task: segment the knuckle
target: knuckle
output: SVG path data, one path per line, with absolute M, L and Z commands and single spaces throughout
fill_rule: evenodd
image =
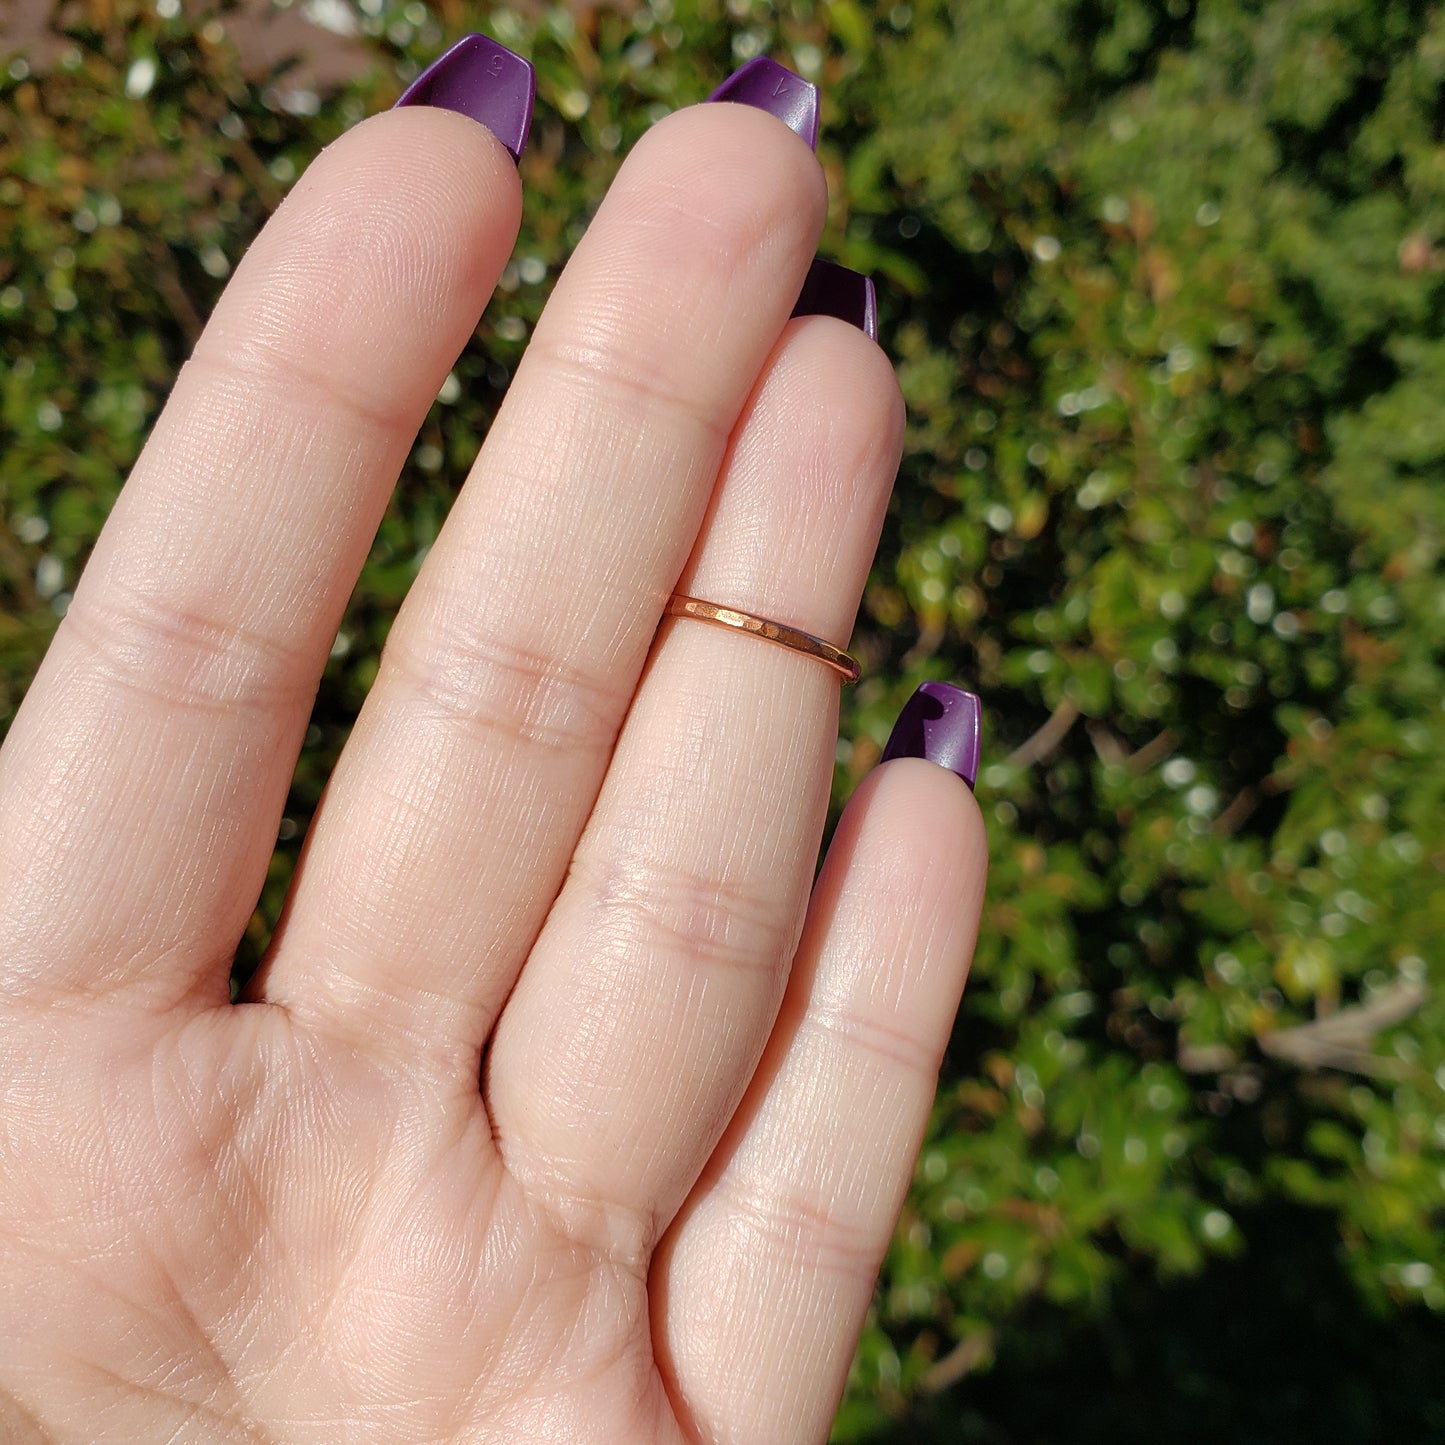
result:
M 614 670 L 571 660 L 542 643 L 531 643 L 457 622 L 428 639 L 424 651 L 394 634 L 384 652 L 383 666 L 400 685 L 408 705 L 430 719 L 507 742 L 552 751 L 598 750 L 609 745 L 630 690 Z
M 111 685 L 184 709 L 199 711 L 245 710 L 266 714 L 309 697 L 304 665 L 296 648 L 274 640 L 217 611 L 193 602 L 131 587 L 111 577 L 99 593 L 78 592 L 62 624 L 63 631 L 90 654 L 95 671 Z
M 562 409 L 568 415 L 587 418 L 586 432 L 604 439 L 609 450 L 615 449 L 634 433 L 638 416 L 648 417 L 655 434 L 685 440 L 685 447 L 711 456 L 720 453 L 728 435 L 730 419 L 720 412 L 714 389 L 689 369 L 676 366 L 676 348 L 641 344 L 622 324 L 597 313 L 584 326 L 576 328 L 567 339 L 539 340 L 533 345 L 547 378 L 551 402 L 572 401 Z
M 826 1044 L 836 1045 L 895 1076 L 900 1072 L 917 1076 L 927 1081 L 930 1091 L 935 1086 L 933 1052 L 912 1033 L 898 1026 L 882 1015 L 872 1016 L 850 1009 L 813 1009 L 806 1015 L 803 1027 L 816 1035 Z
M 692 966 L 736 974 L 780 977 L 783 967 L 788 925 L 779 903 L 751 884 L 742 884 L 655 857 L 628 862 L 616 858 L 600 869 L 577 865 L 594 905 L 593 935 L 597 949 L 607 956 L 652 952 L 661 947 Z
M 183 369 L 188 373 L 205 372 L 212 381 L 237 392 L 237 401 L 265 416 L 280 414 L 290 421 L 299 420 L 302 430 L 315 430 L 318 419 L 339 415 L 392 442 L 411 435 L 417 423 L 409 408 L 395 404 L 393 388 L 371 394 L 359 374 L 340 375 L 296 345 L 294 336 L 278 328 L 273 332 L 255 329 L 218 347 L 203 338 Z
M 871 1278 L 876 1271 L 876 1242 L 870 1229 L 852 1211 L 830 1202 L 823 1193 L 769 1189 L 746 1190 L 734 1183 L 728 1190 L 731 1214 L 738 1227 L 765 1251 L 790 1259 L 809 1272 L 830 1273 L 850 1278 Z

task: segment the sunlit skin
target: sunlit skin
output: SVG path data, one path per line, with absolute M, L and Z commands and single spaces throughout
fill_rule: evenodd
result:
M 629 159 L 556 290 L 493 430 L 392 632 L 381 671 L 314 824 L 273 949 L 241 1004 L 228 1002 L 228 965 L 260 890 L 317 681 L 377 521 L 423 416 L 475 324 L 516 237 L 521 191 L 513 160 L 479 124 L 436 108 L 397 111 L 361 124 L 315 162 L 240 266 L 113 514 L 0 758 L 0 1438 L 70 1441 L 805 1441 L 825 1438 L 924 1125 L 977 927 L 986 846 L 973 796 L 953 773 L 917 758 L 887 763 L 859 788 L 812 886 L 835 749 L 839 679 L 814 659 L 684 618 L 658 623 L 670 591 L 719 600 L 842 641 L 848 637 L 902 445 L 902 405 L 884 352 L 842 320 L 787 317 L 817 245 L 826 202 L 821 171 L 805 145 L 773 117 L 734 104 L 685 110 L 654 128 Z

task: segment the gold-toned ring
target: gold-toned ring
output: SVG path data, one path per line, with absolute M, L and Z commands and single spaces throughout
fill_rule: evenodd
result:
M 839 675 L 846 684 L 856 683 L 861 672 L 859 662 L 844 650 L 818 637 L 782 623 L 734 608 L 723 606 L 682 594 L 672 594 L 664 608 L 664 616 L 688 617 L 734 629 L 801 653 L 822 662 Z

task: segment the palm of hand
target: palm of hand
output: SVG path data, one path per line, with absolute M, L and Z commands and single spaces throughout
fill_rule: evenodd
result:
M 471 1063 L 421 1050 L 397 1057 L 319 1032 L 267 1003 L 126 1013 L 95 999 L 0 1008 L 0 1070 L 5 1080 L 0 1156 L 0 1335 L 13 1342 L 0 1401 L 5 1438 L 109 1440 L 629 1441 L 805 1439 L 827 1422 L 915 1143 L 910 1133 L 886 1137 L 891 1105 L 916 1116 L 926 1104 L 931 1072 L 899 1059 L 900 1031 L 838 1016 L 813 1037 L 806 1026 L 826 977 L 840 869 L 830 866 L 769 1051 L 693 1195 L 671 1224 L 650 1211 L 522 1184 L 507 1165 Z M 860 831 L 850 869 L 860 883 L 890 861 L 869 855 L 868 817 L 927 806 L 931 781 L 918 768 L 887 803 L 873 799 L 843 820 Z M 924 976 L 920 1013 L 949 978 L 954 939 Z M 884 1101 L 878 1139 L 856 1117 L 856 1100 Z M 836 1132 L 857 1124 L 863 1149 L 836 1151 Z M 779 1148 L 808 1160 L 797 1184 Z M 937 1017 L 920 1051 L 942 1047 Z
M 313 825 L 278 937 L 245 1002 L 229 1003 L 227 966 L 261 887 L 313 694 L 359 565 L 413 435 L 477 318 L 514 237 L 521 196 L 511 158 L 476 123 L 439 110 L 399 112 L 362 124 L 316 162 L 240 267 L 122 495 L 0 758 L 0 1435 L 21 1440 L 793 1442 L 824 1437 L 918 1144 L 977 926 L 985 849 L 973 797 L 947 770 L 910 759 L 874 771 L 848 806 L 808 903 L 835 749 L 837 681 L 813 660 L 702 625 L 658 623 L 674 588 L 845 638 L 867 573 L 901 440 L 901 413 L 892 371 L 863 333 L 826 316 L 787 322 L 823 222 L 822 174 L 805 146 L 769 115 L 722 105 L 673 116 L 635 150 L 556 289 L 491 435 L 391 632 L 385 661 Z
M 25 1024 L 32 1043 L 21 1065 L 7 1052 L 10 1158 L 46 1161 L 45 1170 L 5 1169 L 8 1211 L 0 1258 L 9 1291 L 45 1300 L 33 1318 L 64 1324 L 56 1337 L 12 1319 L 22 1356 L 66 1360 L 49 1383 L 65 1397 L 48 1415 L 49 1427 L 112 1438 L 453 1440 L 668 1440 L 684 1438 L 652 1357 L 645 1242 L 610 1238 L 602 1220 L 561 1220 L 521 1190 L 502 1168 L 478 1094 L 453 1076 L 382 1064 L 342 1042 L 306 1037 L 279 1011 L 259 1007 L 122 1037 L 109 1019 Z M 77 1119 L 96 1121 L 92 1134 L 56 1150 Z M 37 1028 L 52 1046 L 33 1049 Z

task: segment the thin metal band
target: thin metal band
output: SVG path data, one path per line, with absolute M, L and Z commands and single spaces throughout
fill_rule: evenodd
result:
M 801 653 L 822 662 L 839 675 L 845 684 L 856 683 L 860 674 L 860 666 L 857 660 L 845 651 L 820 638 L 784 624 L 743 611 L 681 594 L 673 594 L 665 605 L 664 615 L 697 619 L 734 629 Z

